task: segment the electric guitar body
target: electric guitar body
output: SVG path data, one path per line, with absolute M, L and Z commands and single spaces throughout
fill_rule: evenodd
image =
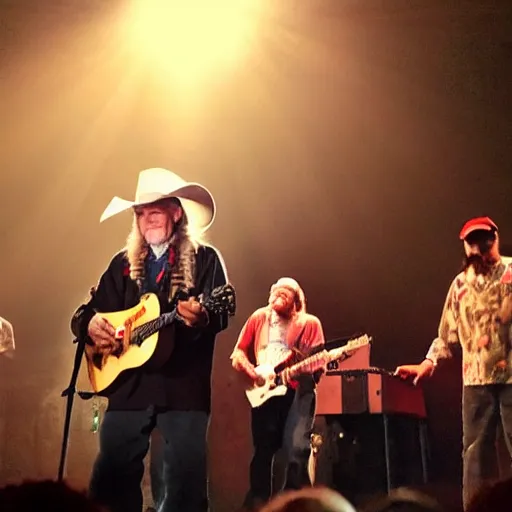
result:
M 283 396 L 287 393 L 288 387 L 282 383 L 280 376 L 280 372 L 276 372 L 276 367 L 288 368 L 290 372 L 291 377 L 297 376 L 305 372 L 310 365 L 317 363 L 324 366 L 333 361 L 350 357 L 358 349 L 371 343 L 371 338 L 366 334 L 357 338 L 349 340 L 345 346 L 329 350 L 325 350 L 307 357 L 297 363 L 291 358 L 287 357 L 285 361 L 276 366 L 266 364 L 262 364 L 255 367 L 254 371 L 260 378 L 248 386 L 245 391 L 246 396 L 252 408 L 259 407 L 271 398 L 277 396 Z

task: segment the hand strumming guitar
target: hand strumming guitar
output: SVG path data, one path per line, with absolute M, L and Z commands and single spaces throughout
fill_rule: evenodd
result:
M 91 319 L 88 326 L 88 335 L 94 343 L 95 348 L 99 351 L 106 351 L 111 350 L 116 346 L 115 329 L 107 320 L 97 313 Z
M 195 298 L 192 297 L 187 300 L 178 301 L 177 307 L 177 311 L 181 318 L 184 320 L 185 324 L 191 327 L 199 327 L 207 325 L 209 321 L 208 312 Z
M 254 365 L 250 362 L 244 354 L 240 353 L 239 356 L 232 359 L 232 365 L 234 369 L 238 371 L 246 374 L 250 379 L 254 381 L 259 385 L 263 385 L 265 381 L 261 376 L 256 373 Z

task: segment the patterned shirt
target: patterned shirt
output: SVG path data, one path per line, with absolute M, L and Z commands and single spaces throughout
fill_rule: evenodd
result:
M 463 381 L 465 386 L 504 383 L 512 383 L 511 319 L 512 315 L 512 263 L 503 259 L 485 276 L 476 276 L 472 268 L 456 276 L 451 285 L 446 299 L 439 327 L 438 336 L 432 343 L 426 356 L 436 364 L 439 360 L 452 357 L 451 344 L 460 343 L 463 357 Z

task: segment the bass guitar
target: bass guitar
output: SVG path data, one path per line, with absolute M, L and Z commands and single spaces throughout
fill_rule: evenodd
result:
M 365 335 L 349 340 L 344 346 L 328 350 L 323 350 L 304 359 L 298 362 L 293 361 L 288 363 L 285 362 L 275 366 L 264 364 L 259 365 L 255 368 L 255 372 L 260 378 L 254 381 L 245 391 L 248 400 L 252 408 L 258 407 L 274 396 L 284 396 L 289 388 L 284 384 L 281 376 L 284 369 L 287 369 L 288 376 L 292 379 L 302 374 L 311 372 L 310 368 L 314 368 L 313 373 L 323 367 L 334 361 L 346 359 L 352 355 L 358 349 L 371 343 L 371 336 Z M 280 369 L 276 373 L 276 368 Z
M 146 363 L 151 357 L 155 351 L 158 341 L 160 330 L 171 324 L 176 320 L 181 321 L 175 306 L 171 312 L 161 314 L 159 298 L 153 293 L 143 294 L 137 305 L 129 309 L 121 311 L 108 313 L 100 313 L 116 330 L 115 338 L 119 343 L 115 350 L 102 352 L 86 351 L 86 357 L 89 380 L 95 393 L 103 391 L 113 383 L 123 371 L 139 367 Z M 211 294 L 204 300 L 200 296 L 199 301 L 209 313 L 234 315 L 236 310 L 236 297 L 233 285 L 227 284 L 212 290 Z

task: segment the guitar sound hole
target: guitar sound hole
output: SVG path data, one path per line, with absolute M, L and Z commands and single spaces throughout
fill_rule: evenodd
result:
M 98 353 L 96 353 L 92 355 L 92 362 L 93 364 L 96 368 L 101 370 L 103 366 L 103 355 Z
M 120 344 L 115 345 L 115 346 L 111 353 L 114 356 L 119 358 L 123 353 L 124 352 L 124 348 L 122 344 L 118 343 Z

